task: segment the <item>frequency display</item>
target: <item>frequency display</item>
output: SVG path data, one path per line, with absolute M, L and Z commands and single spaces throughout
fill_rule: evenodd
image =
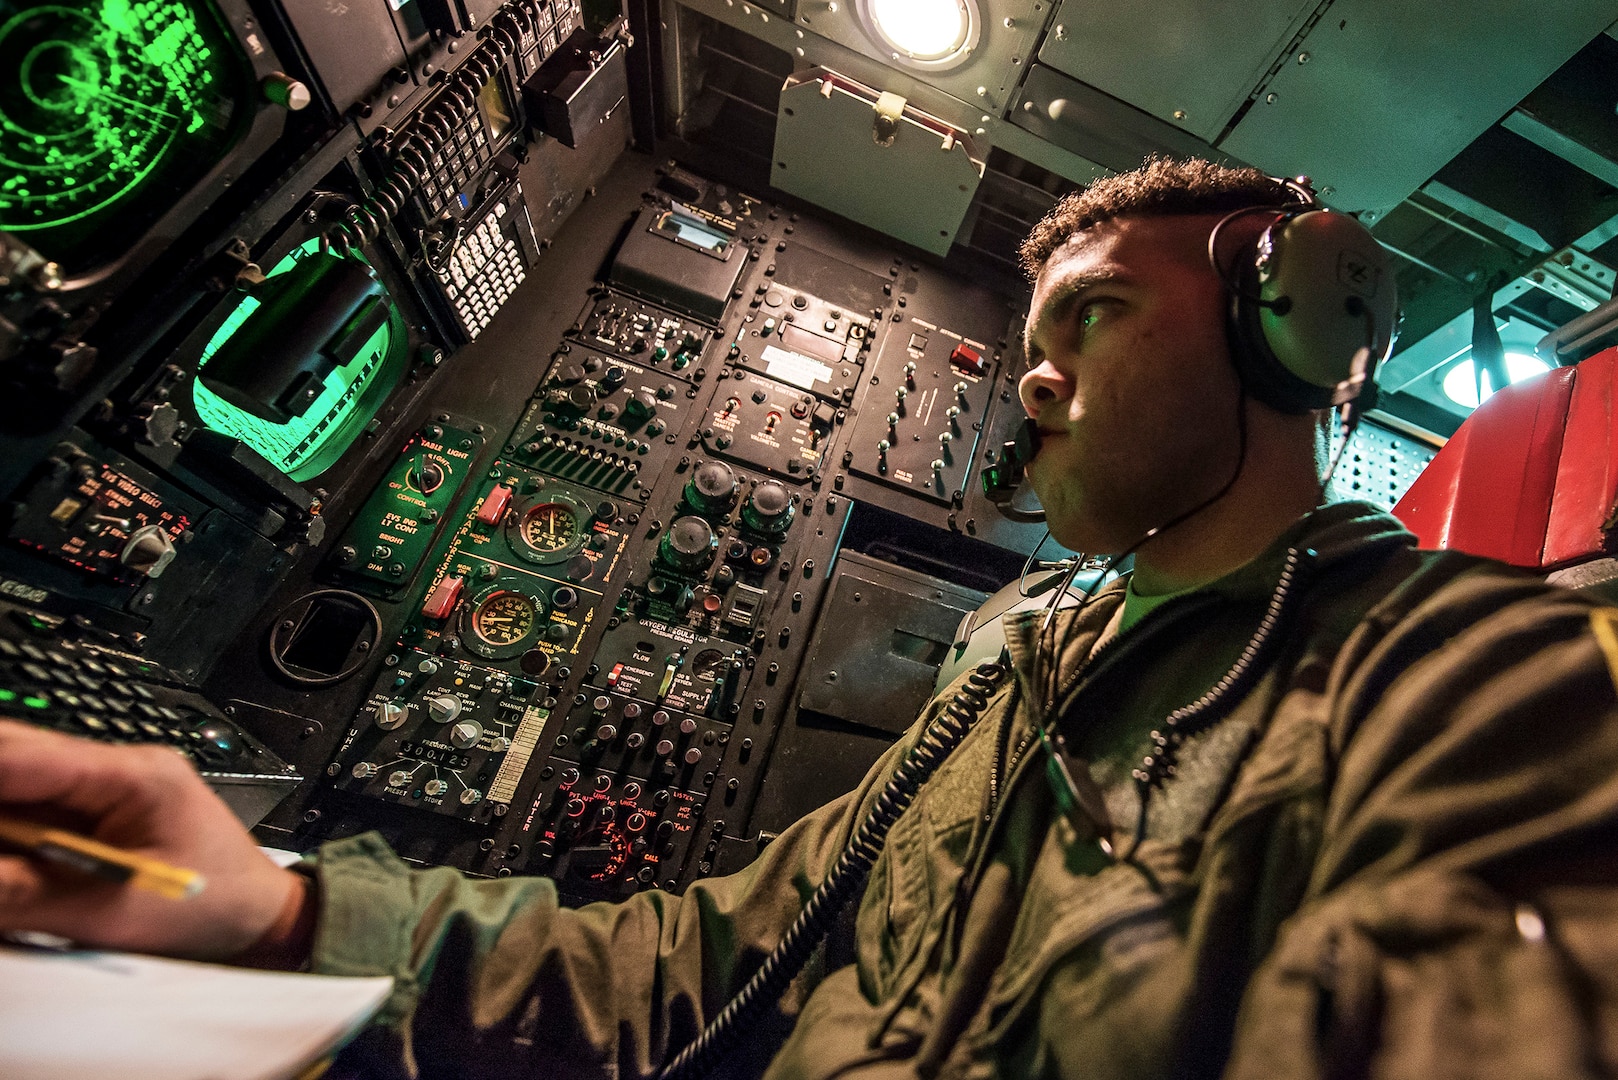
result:
M 0 22 L 0 229 L 19 234 L 46 258 L 73 272 L 116 258 L 221 158 L 236 136 L 245 82 L 237 48 L 209 10 L 182 0 L 101 0 L 83 5 L 29 4 Z

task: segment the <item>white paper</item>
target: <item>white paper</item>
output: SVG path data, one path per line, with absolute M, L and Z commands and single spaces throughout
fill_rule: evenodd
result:
M 813 391 L 817 382 L 830 382 L 834 370 L 819 360 L 772 345 L 766 345 L 761 356 L 766 365 L 766 373 L 771 377 L 799 386 L 803 389 Z
M 388 977 L 350 978 L 265 972 L 107 952 L 47 952 L 0 946 L 0 1076 L 12 1080 L 283 1080 L 295 1077 L 361 1027 L 386 998 L 394 981 Z

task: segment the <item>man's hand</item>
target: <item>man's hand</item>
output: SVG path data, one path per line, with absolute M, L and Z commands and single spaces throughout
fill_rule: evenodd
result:
M 61 935 L 85 945 L 225 962 L 252 949 L 255 957 L 276 952 L 277 943 L 265 940 L 289 932 L 302 905 L 308 903 L 304 879 L 269 861 L 233 814 L 177 752 L 154 746 L 114 746 L 82 740 L 0 719 L 0 813 L 76 831 L 107 844 L 200 872 L 207 882 L 201 894 L 183 901 L 53 867 L 0 848 L 0 931 L 31 930 Z

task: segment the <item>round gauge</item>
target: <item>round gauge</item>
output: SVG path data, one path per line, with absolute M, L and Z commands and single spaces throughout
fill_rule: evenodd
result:
M 518 509 L 507 527 L 508 540 L 514 553 L 526 561 L 544 564 L 563 562 L 582 548 L 589 535 L 589 512 L 575 498 L 558 493 L 542 494 Z
M 579 521 L 571 507 L 559 502 L 548 502 L 533 506 L 523 517 L 519 526 L 523 540 L 536 550 L 548 552 L 560 551 L 573 542 L 579 532 Z
M 517 655 L 527 649 L 537 636 L 542 612 L 540 603 L 535 597 L 506 588 L 495 588 L 480 596 L 466 613 L 461 640 L 468 650 L 485 658 L 502 659 Z

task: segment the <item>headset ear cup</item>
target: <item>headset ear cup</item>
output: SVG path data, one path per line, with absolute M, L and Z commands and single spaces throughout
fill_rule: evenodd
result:
M 1242 384 L 1248 395 L 1279 412 L 1301 414 L 1330 406 L 1333 390 L 1318 386 L 1299 377 L 1276 355 L 1264 326 L 1265 309 L 1262 303 L 1258 250 L 1270 246 L 1270 230 L 1266 230 L 1259 243 L 1244 250 L 1236 260 L 1227 332 L 1232 359 Z
M 1391 347 L 1397 312 L 1393 273 L 1385 251 L 1364 226 L 1350 216 L 1327 210 L 1311 210 L 1283 218 L 1270 227 L 1254 261 L 1258 302 L 1253 304 L 1258 330 L 1277 366 L 1298 382 L 1296 401 L 1303 408 L 1329 406 L 1336 387 L 1352 376 L 1357 353 L 1369 347 L 1372 374 Z
M 1332 406 L 1341 387 L 1360 395 L 1374 393 L 1374 371 L 1390 352 L 1399 316 L 1392 269 L 1385 250 L 1356 218 L 1321 208 L 1303 183 L 1284 182 L 1301 199 L 1299 206 L 1255 207 L 1228 214 L 1211 232 L 1208 244 L 1210 262 L 1232 296 L 1226 330 L 1232 359 L 1245 389 L 1252 397 L 1279 411 L 1298 414 Z M 1232 222 L 1245 215 L 1269 215 L 1271 221 L 1256 238 L 1241 244 L 1228 264 L 1218 249 L 1221 232 Z

